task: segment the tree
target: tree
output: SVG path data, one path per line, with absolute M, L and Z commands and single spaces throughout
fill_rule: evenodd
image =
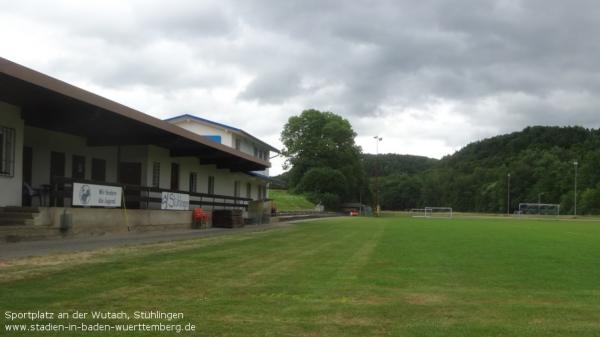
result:
M 343 198 L 348 194 L 347 181 L 344 175 L 338 170 L 328 167 L 316 167 L 318 168 L 313 168 L 306 172 L 296 187 L 296 192 L 315 192 L 319 193 L 323 192 L 335 194 Z
M 303 111 L 300 115 L 290 117 L 281 134 L 281 139 L 284 145 L 283 154 L 288 158 L 286 164 L 290 168 L 289 175 L 289 185 L 293 190 L 298 187 L 306 174 L 313 169 L 323 169 L 319 171 L 313 171 L 311 179 L 324 176 L 333 172 L 326 169 L 336 170 L 335 177 L 343 177 L 345 189 L 334 188 L 329 184 L 326 191 L 322 186 L 318 189 L 312 182 L 304 181 L 299 191 L 308 192 L 332 193 L 338 195 L 342 201 L 357 201 L 362 195 L 363 199 L 367 190 L 367 181 L 361 161 L 361 149 L 355 143 L 354 139 L 356 135 L 349 121 L 331 112 L 323 112 L 311 109 Z M 341 179 L 335 183 L 341 183 Z
M 551 127 L 533 126 L 514 133 L 494 137 L 469 144 L 455 153 L 438 160 L 402 155 L 363 155 L 368 176 L 380 175 L 382 203 L 383 209 L 401 209 L 411 207 L 417 199 L 419 206 L 450 206 L 459 211 L 490 212 L 507 212 L 508 186 L 507 175 L 511 173 L 510 186 L 510 211 L 515 210 L 520 202 L 560 203 L 561 214 L 574 214 L 574 160 L 579 161 L 577 185 L 578 214 L 600 214 L 600 130 L 586 129 L 579 127 Z M 400 178 L 393 175 L 406 175 Z

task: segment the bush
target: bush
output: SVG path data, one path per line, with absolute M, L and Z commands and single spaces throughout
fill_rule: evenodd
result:
M 338 198 L 344 198 L 348 192 L 347 181 L 344 175 L 338 170 L 327 167 L 311 168 L 301 179 L 299 183 L 296 187 L 296 192 L 303 193 L 332 194 Z
M 339 210 L 340 204 L 340 197 L 334 194 L 324 192 L 326 193 L 311 193 L 307 194 L 307 199 L 312 202 L 316 204 L 322 204 L 325 208 L 327 210 L 331 211 L 335 211 Z

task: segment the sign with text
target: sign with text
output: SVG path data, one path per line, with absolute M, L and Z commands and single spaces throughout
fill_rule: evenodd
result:
M 190 199 L 188 194 L 175 193 L 169 192 L 162 192 L 162 198 L 161 209 L 166 210 L 189 210 L 189 201 Z
M 122 188 L 115 186 L 98 185 L 81 183 L 73 183 L 73 198 L 72 202 L 73 206 L 88 206 L 111 207 L 120 207 L 122 203 Z

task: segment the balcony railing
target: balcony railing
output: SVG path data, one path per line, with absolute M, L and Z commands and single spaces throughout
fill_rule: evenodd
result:
M 120 187 L 123 189 L 123 202 L 126 207 L 132 209 L 161 209 L 162 197 L 163 192 L 186 194 L 190 197 L 189 203 L 191 209 L 197 207 L 208 207 L 212 209 L 247 209 L 251 198 L 193 192 L 165 189 L 160 188 L 125 184 L 111 183 L 89 180 L 67 178 L 63 177 L 55 177 L 51 185 L 47 186 L 50 206 L 61 207 L 67 205 L 70 207 L 81 207 L 72 205 L 73 195 L 73 183 L 93 184 L 98 185 Z

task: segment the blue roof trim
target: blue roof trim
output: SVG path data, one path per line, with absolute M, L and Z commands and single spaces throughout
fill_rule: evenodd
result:
M 252 176 L 258 178 L 262 180 L 269 181 L 274 181 L 273 177 L 268 176 L 254 171 L 250 171 L 252 172 L 245 172 L 247 175 Z
M 228 129 L 240 132 L 244 131 L 243 130 L 224 124 L 205 119 L 203 118 L 188 114 L 184 114 L 182 115 L 181 115 L 165 119 L 165 121 L 172 121 L 178 119 L 187 118 L 195 120 L 202 122 L 204 122 L 218 126 Z

